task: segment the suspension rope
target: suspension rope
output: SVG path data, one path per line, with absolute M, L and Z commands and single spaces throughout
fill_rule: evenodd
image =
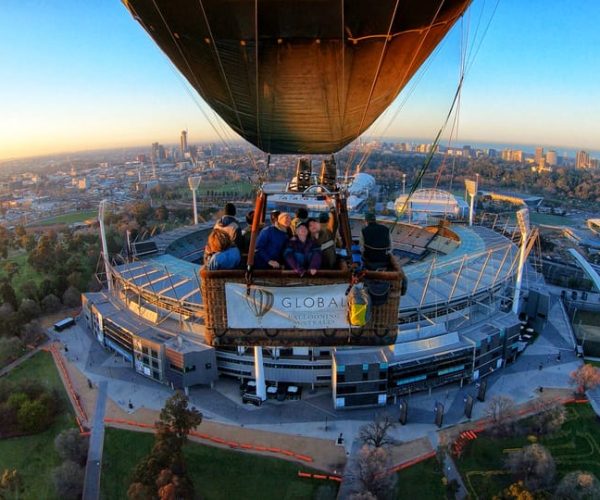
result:
M 400 0 L 396 0 L 391 16 L 386 36 L 380 55 L 377 66 L 370 88 L 368 96 L 362 115 L 360 123 L 359 122 L 358 133 L 362 129 L 374 91 L 377 82 L 379 77 L 385 54 L 388 43 L 391 38 L 390 36 Z M 354 158 L 353 159 L 356 148 L 354 148 L 348 162 L 347 169 L 349 168 Z
M 199 109 L 213 130 L 226 147 L 228 144 L 209 116 L 185 83 L 183 84 L 184 88 L 194 103 Z M 150 35 L 150 29 L 138 14 L 132 4 L 128 2 L 127 6 L 144 29 L 148 37 L 154 42 L 154 41 Z M 169 57 L 166 57 L 171 69 L 179 79 L 183 82 L 181 74 Z M 153 1 L 154 5 L 170 34 L 172 39 L 175 39 L 169 27 L 166 23 L 155 2 Z M 177 46 L 179 50 L 181 54 L 181 49 Z M 182 57 L 186 60 L 183 54 Z
M 211 44 L 214 48 L 214 50 L 221 73 L 228 93 L 231 101 L 231 104 L 237 119 L 239 127 L 243 134 L 245 134 L 245 132 L 235 100 L 225 72 L 219 52 L 217 44 L 215 39 L 203 4 L 203 0 L 198 0 L 206 25 L 210 38 Z
M 416 51 L 414 51 L 410 64 L 407 67 L 402 79 L 400 80 L 399 87 L 402 86 L 413 67 L 417 58 L 420 53 L 424 43 L 427 38 L 439 15 L 446 0 L 441 0 L 440 4 L 433 17 L 424 35 L 421 39 Z M 380 58 L 375 78 L 372 84 L 368 100 L 360 123 L 359 130 L 361 129 L 365 119 L 379 74 L 385 53 L 388 41 L 391 39 L 390 35 L 399 2 L 397 1 L 388 31 L 388 32 Z M 400 88 L 396 91 L 399 92 Z
M 257 137 L 257 141 L 259 149 L 262 149 L 262 140 L 260 132 L 260 117 L 259 94 L 260 96 L 259 87 L 259 65 L 258 58 L 259 54 L 258 47 L 258 0 L 255 0 L 254 7 L 254 26 L 255 30 L 254 34 L 255 42 L 255 85 L 256 113 L 256 119 Z

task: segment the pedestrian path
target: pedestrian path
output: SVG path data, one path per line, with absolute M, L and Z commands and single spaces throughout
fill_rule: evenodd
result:
M 104 381 L 99 384 L 98 391 L 98 396 L 96 400 L 96 406 L 93 418 L 92 429 L 89 442 L 88 455 L 85 472 L 83 499 L 87 500 L 96 500 L 100 498 L 100 482 L 102 462 L 104 438 L 104 419 L 107 395 L 107 382 Z

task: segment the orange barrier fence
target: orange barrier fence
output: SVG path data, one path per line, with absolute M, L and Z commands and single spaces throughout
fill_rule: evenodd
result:
M 425 454 L 410 460 L 397 465 L 391 468 L 389 472 L 397 472 L 412 466 L 418 463 L 426 460 L 435 456 L 436 456 L 436 452 L 432 451 Z
M 219 445 L 227 446 L 233 449 L 240 449 L 258 452 L 264 452 L 281 455 L 305 462 L 310 463 L 314 461 L 311 456 L 299 454 L 294 451 L 260 445 L 256 445 L 248 443 L 241 443 L 233 441 L 228 441 L 222 438 L 194 431 L 190 431 L 190 436 L 209 441 Z M 118 419 L 106 417 L 103 421 L 108 424 L 112 423 L 148 429 L 155 429 L 154 424 L 147 424 L 124 419 Z
M 298 472 L 298 477 L 305 478 L 317 479 L 322 480 L 329 480 L 339 482 L 343 481 L 342 480 L 341 476 L 333 475 L 317 474 L 299 471 Z
M 70 376 L 63 360 L 56 346 L 52 345 L 51 347 L 42 349 L 46 351 L 50 352 L 60 373 L 61 373 L 63 378 L 65 387 L 70 396 L 76 411 L 76 419 L 81 432 L 85 432 L 84 423 L 88 421 L 87 415 L 82 405 L 78 394 L 75 390 Z

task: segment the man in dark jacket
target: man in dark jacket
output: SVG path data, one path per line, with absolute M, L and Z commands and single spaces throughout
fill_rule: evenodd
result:
M 361 232 L 361 241 L 363 252 L 363 259 L 367 268 L 373 270 L 387 267 L 389 263 L 389 255 L 391 251 L 391 241 L 389 229 L 385 226 L 376 222 L 376 218 L 374 213 L 366 213 L 365 218 L 366 225 Z
M 322 267 L 325 269 L 334 269 L 336 262 L 336 244 L 335 240 L 338 226 L 337 219 L 337 215 L 335 209 L 331 207 L 329 213 L 323 213 L 318 220 L 312 218 L 308 219 L 307 223 L 311 237 L 319 246 L 322 253 Z
M 289 238 L 288 234 L 288 230 L 291 223 L 291 216 L 284 212 L 279 214 L 276 224 L 271 226 L 265 227 L 260 233 L 257 240 L 254 263 L 255 269 L 278 269 L 282 268 L 283 254 L 287 246 Z

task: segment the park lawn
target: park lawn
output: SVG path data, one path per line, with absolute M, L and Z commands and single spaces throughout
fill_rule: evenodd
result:
M 395 498 L 400 499 L 426 500 L 433 499 L 443 499 L 446 495 L 444 485 L 442 481 L 443 477 L 442 468 L 436 457 L 433 457 L 402 470 L 397 473 L 397 482 L 395 492 Z
M 89 219 L 96 219 L 98 215 L 98 211 L 95 209 L 89 209 L 87 210 L 81 210 L 72 212 L 41 220 L 42 221 L 30 223 L 30 226 L 48 226 L 60 224 L 71 224 L 79 222 L 83 222 Z
M 577 222 L 570 218 L 569 217 L 550 214 L 539 213 L 534 211 L 530 211 L 530 222 L 537 225 L 541 224 L 558 226 L 575 227 L 577 226 Z
M 55 499 L 54 489 L 52 481 L 52 469 L 60 464 L 61 460 L 54 448 L 54 440 L 61 431 L 76 426 L 70 403 L 52 357 L 49 353 L 41 351 L 10 372 L 5 378 L 11 380 L 35 379 L 43 381 L 47 387 L 59 390 L 63 404 L 64 411 L 57 416 L 52 426 L 43 432 L 34 435 L 0 440 L 0 471 L 7 469 L 17 469 L 22 476 L 25 489 L 20 498 L 29 499 Z
M 33 281 L 38 287 L 45 277 L 45 275 L 35 270 L 28 262 L 28 254 L 25 250 L 21 250 L 14 253 L 8 257 L 4 263 L 9 262 L 15 262 L 18 267 L 18 272 L 15 273 L 12 279 L 11 284 L 17 293 L 18 296 L 19 290 L 23 283 L 29 281 Z M 6 278 L 6 272 L 3 264 L 0 268 L 0 279 Z
M 566 406 L 567 419 L 560 430 L 554 434 L 542 437 L 539 442 L 549 449 L 556 462 L 556 483 L 568 472 L 579 470 L 590 471 L 600 478 L 600 430 L 595 413 L 589 404 L 571 404 Z M 463 456 L 456 461 L 472 498 L 490 498 L 515 481 L 505 471 L 503 466 L 509 450 L 521 448 L 529 444 L 526 435 L 506 438 L 496 438 L 485 436 L 480 436 L 466 447 Z
M 264 457 L 207 446 L 189 442 L 185 448 L 186 467 L 194 483 L 195 489 L 203 498 L 210 499 L 230 498 L 238 500 L 259 498 L 263 500 L 274 499 L 312 499 L 319 488 L 328 490 L 331 495 L 322 497 L 334 499 L 337 494 L 337 483 L 318 480 L 297 478 L 298 470 L 310 471 L 306 467 L 286 461 L 268 457 Z M 111 428 L 106 428 L 101 485 L 101 497 L 106 500 L 125 499 L 133 468 L 150 450 L 154 441 L 153 434 L 136 432 Z

